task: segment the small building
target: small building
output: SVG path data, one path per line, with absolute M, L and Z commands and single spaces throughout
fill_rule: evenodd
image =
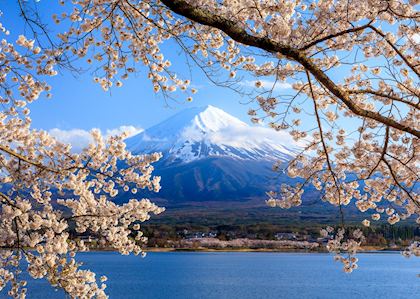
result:
M 275 237 L 276 240 L 297 240 L 297 235 L 294 233 L 286 233 L 280 232 L 282 233 L 276 233 L 274 237 Z

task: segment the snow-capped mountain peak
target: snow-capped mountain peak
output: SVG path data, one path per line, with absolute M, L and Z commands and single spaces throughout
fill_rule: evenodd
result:
M 204 132 L 215 132 L 230 126 L 246 127 L 247 124 L 234 117 L 220 109 L 210 105 L 202 109 L 202 111 L 198 113 L 193 119 L 193 123 L 196 128 Z
M 210 105 L 205 107 L 187 109 L 156 125 L 126 140 L 128 148 L 135 153 L 140 153 L 157 151 L 163 152 L 165 160 L 177 162 L 187 162 L 208 157 L 222 156 L 240 159 L 260 160 L 275 159 L 287 160 L 294 155 L 294 145 L 291 138 L 287 135 L 268 128 L 251 126 L 216 107 Z

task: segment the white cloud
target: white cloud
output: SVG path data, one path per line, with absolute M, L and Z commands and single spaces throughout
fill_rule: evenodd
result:
M 49 129 L 49 134 L 56 138 L 58 140 L 66 144 L 71 144 L 72 146 L 72 150 L 76 152 L 78 152 L 92 141 L 92 138 L 89 132 L 89 131 L 84 130 L 80 129 L 62 130 L 62 129 L 55 128 L 50 130 Z
M 260 150 L 275 149 L 281 152 L 291 154 L 295 151 L 304 146 L 305 142 L 302 141 L 298 142 L 294 141 L 288 132 L 284 131 L 276 131 L 273 129 L 263 125 L 253 126 L 243 123 L 235 123 L 231 122 L 229 125 L 216 130 L 194 126 L 190 126 L 183 129 L 181 136 L 182 143 L 183 145 L 185 140 L 196 142 L 204 141 L 207 144 L 216 144 L 222 147 L 227 146 L 251 151 Z M 168 143 L 178 142 L 177 140 L 173 140 Z
M 105 135 L 106 136 L 113 136 L 121 134 L 125 132 L 128 136 L 129 137 L 133 136 L 143 131 L 143 129 L 141 128 L 130 125 L 123 125 L 119 127 L 112 129 L 107 129 Z
M 260 126 L 248 126 L 240 127 L 232 126 L 216 132 L 210 132 L 207 137 L 211 143 L 222 144 L 242 148 L 257 148 L 269 144 L 281 150 L 286 146 L 290 149 L 296 149 L 303 146 L 304 142 L 295 142 L 288 132 L 284 131 L 276 131 L 271 128 Z
M 91 136 L 90 131 L 81 129 L 75 129 L 65 130 L 57 128 L 52 128 L 54 129 L 49 130 L 49 134 L 56 138 L 58 140 L 64 143 L 72 145 L 72 151 L 79 152 L 90 143 L 93 141 Z M 124 132 L 128 133 L 128 137 L 134 136 L 144 130 L 141 128 L 130 125 L 123 125 L 116 128 L 109 129 L 101 133 L 106 137 L 113 136 L 121 134 Z
M 256 82 L 258 81 L 262 83 L 262 88 L 269 90 L 273 89 L 273 91 L 279 91 L 292 88 L 292 86 L 290 83 L 277 81 L 277 82 L 269 80 L 245 80 L 247 81 L 242 81 L 240 84 L 244 86 L 251 87 L 255 87 Z

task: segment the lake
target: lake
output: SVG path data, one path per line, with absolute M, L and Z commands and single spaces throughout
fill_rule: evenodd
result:
M 333 262 L 332 255 L 320 253 L 291 253 L 203 252 L 150 252 L 145 259 L 134 256 L 124 256 L 111 252 L 78 253 L 78 258 L 83 261 L 86 267 L 93 270 L 99 275 L 107 275 L 107 291 L 111 298 L 181 298 L 185 299 L 226 298 L 239 298 L 243 299 L 258 298 L 365 298 L 420 298 L 420 278 L 416 276 L 420 271 L 420 258 L 407 259 L 396 253 L 359 254 L 359 268 L 351 274 L 344 273 L 341 269 L 341 263 Z M 64 298 L 63 292 L 53 290 L 44 280 L 33 280 L 28 283 L 29 289 L 28 298 Z

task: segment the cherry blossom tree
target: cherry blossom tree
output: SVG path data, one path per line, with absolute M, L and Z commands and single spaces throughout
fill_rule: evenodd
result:
M 159 214 L 164 210 L 146 199 L 138 200 L 137 189 L 147 189 L 157 192 L 160 188 L 160 177 L 152 176 L 153 168 L 152 164 L 160 159 L 161 154 L 133 155 L 127 151 L 123 141 L 124 135 L 111 137 L 105 140 L 97 129 L 92 131 L 93 142 L 80 153 L 72 153 L 70 145 L 60 143 L 44 131 L 31 129 L 28 104 L 38 99 L 43 92 L 49 92 L 50 86 L 40 78 L 56 75 L 56 50 L 43 50 L 33 41 L 21 35 L 14 44 L 2 39 L 0 48 L 1 74 L 0 85 L 2 110 L 0 114 L 0 182 L 1 186 L 0 239 L 0 290 L 7 289 L 10 296 L 23 299 L 26 293 L 26 281 L 21 279 L 22 260 L 26 263 L 26 271 L 34 278 L 46 278 L 53 286 L 61 288 L 73 298 L 106 297 L 104 290 L 107 285 L 98 283 L 93 272 L 81 269 L 75 258 L 75 252 L 88 250 L 88 244 L 79 238 L 70 237 L 71 229 L 79 235 L 93 236 L 99 244 L 116 250 L 123 254 L 143 254 L 142 245 L 146 240 L 140 229 L 140 223 L 150 218 L 150 214 Z M 130 192 L 133 198 L 125 204 L 119 205 L 111 201 L 119 192 Z M 7 30 L 2 25 L 3 32 L 7 35 Z M 105 281 L 107 277 L 101 277 L 101 282 Z
M 146 72 L 154 91 L 169 99 L 185 98 L 189 102 L 196 90 L 190 87 L 190 80 L 172 71 L 170 61 L 164 57 L 165 43 L 173 41 L 214 84 L 235 90 L 250 99 L 249 115 L 254 123 L 264 122 L 275 130 L 288 130 L 294 138 L 306 142 L 304 148 L 288 165 L 276 164 L 273 169 L 301 178 L 301 183 L 291 186 L 279 184 L 279 188 L 268 192 L 267 205 L 274 207 L 288 208 L 299 206 L 306 186 L 311 185 L 322 192 L 322 201 L 340 207 L 341 221 L 339 229 L 327 228 L 320 233 L 329 239 L 328 248 L 343 263 L 346 273 L 358 267 L 355 253 L 364 240 L 360 230 L 350 232 L 345 226 L 343 207 L 352 204 L 367 215 L 362 225 L 385 218 L 391 225 L 414 216 L 419 225 L 420 198 L 418 194 L 420 133 L 419 110 L 419 58 L 418 1 L 388 0 L 351 1 L 333 0 L 310 1 L 266 0 L 86 0 L 60 1 L 64 8 L 51 18 L 64 29 L 58 35 L 52 34 L 38 14 L 34 2 L 17 0 L 17 7 L 33 36 L 20 36 L 16 42 L 7 41 L 8 28 L 1 27 L 4 37 L 0 48 L 1 88 L 0 140 L 1 184 L 8 189 L 1 193 L 1 246 L 8 250 L 2 251 L 1 288 L 10 283 L 12 296 L 25 295 L 24 282 L 19 280 L 19 261 L 24 257 L 28 263 L 28 272 L 35 278 L 45 277 L 54 285 L 62 288 L 73 297 L 105 297 L 104 288 L 97 283 L 93 273 L 79 269 L 74 253 L 86 249 L 86 245 L 69 237 L 69 225 L 74 223 L 77 232 L 95 234 L 101 241 L 125 254 L 141 252 L 141 247 L 129 236 L 150 214 L 163 211 L 147 200 L 132 200 L 121 207 L 110 200 L 120 191 L 136 193 L 138 188 L 159 189 L 159 178 L 151 176 L 152 163 L 159 159 L 159 154 L 134 156 L 125 150 L 123 135 L 104 141 L 98 132 L 92 132 L 95 142 L 79 154 L 72 153 L 69 146 L 58 142 L 44 132 L 31 129 L 28 104 L 51 90 L 46 80 L 57 73 L 57 67 L 71 68 L 74 61 L 84 61 L 95 70 L 94 80 L 106 91 L 114 86 L 121 87 L 124 79 L 137 72 Z M 403 253 L 407 256 L 420 254 L 420 243 L 415 242 Z M 61 194 L 62 199 L 53 204 L 53 193 Z M 281 89 L 286 83 L 291 85 L 290 89 Z M 142 240 L 140 232 L 135 239 Z

